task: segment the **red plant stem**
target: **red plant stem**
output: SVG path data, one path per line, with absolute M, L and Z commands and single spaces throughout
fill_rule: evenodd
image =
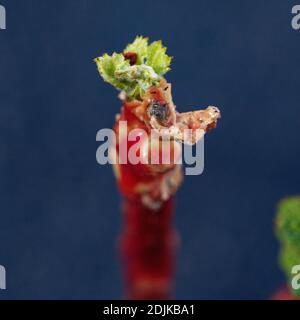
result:
M 219 109 L 211 106 L 204 110 L 177 114 L 171 95 L 171 86 L 163 78 L 158 86 L 150 88 L 142 100 L 127 100 L 123 93 L 119 96 L 124 103 L 114 127 L 116 135 L 116 146 L 112 156 L 116 160 L 114 168 L 120 191 L 124 199 L 123 209 L 124 215 L 124 229 L 121 240 L 121 248 L 124 266 L 127 289 L 127 297 L 134 299 L 168 299 L 171 295 L 176 239 L 175 233 L 172 223 L 172 217 L 174 198 L 183 178 L 181 167 L 177 160 L 181 158 L 181 147 L 177 140 L 187 143 L 194 144 L 209 130 L 215 127 L 220 115 Z M 165 142 L 156 136 L 152 136 L 153 130 L 157 133 L 162 133 L 170 139 L 169 150 L 163 147 Z M 134 163 L 127 160 L 132 157 L 131 147 L 135 147 L 138 142 L 138 149 L 133 148 L 134 154 L 141 160 Z M 184 129 L 190 129 L 189 137 L 185 140 Z M 133 141 L 129 134 L 134 132 L 137 140 Z M 152 161 L 152 155 L 156 156 L 157 161 Z M 166 155 L 169 161 L 163 161 Z
M 176 248 L 176 233 L 172 224 L 172 219 L 174 207 L 174 195 L 176 190 L 171 188 L 168 197 L 162 197 L 164 185 L 173 184 L 167 180 L 173 178 L 179 186 L 181 179 L 181 171 L 176 170 L 176 165 L 172 164 L 165 166 L 156 165 L 155 167 L 145 164 L 121 163 L 114 166 L 120 191 L 123 197 L 123 229 L 120 243 L 124 274 L 126 285 L 126 297 L 130 299 L 167 299 L 171 297 L 172 281 L 174 270 L 174 259 Z M 133 128 L 144 130 L 139 139 L 145 140 L 150 138 L 144 133 L 149 133 L 149 129 L 130 111 L 130 107 L 125 102 L 114 128 L 118 138 L 116 147 L 117 155 L 123 160 L 129 155 L 122 148 L 122 143 L 130 148 L 135 142 L 128 141 L 128 133 Z M 120 132 L 119 127 L 119 121 L 127 121 L 128 132 Z
M 283 286 L 272 295 L 271 300 L 300 300 L 300 298 L 296 297 L 292 295 L 290 289 L 289 290 L 288 286 Z
M 172 223 L 174 199 L 170 198 L 156 211 L 146 208 L 138 199 L 133 199 L 125 198 L 123 203 L 124 225 L 121 243 L 121 252 L 124 264 L 126 288 L 126 296 L 130 299 L 167 299 L 171 297 L 174 269 L 174 259 L 176 248 L 176 233 Z

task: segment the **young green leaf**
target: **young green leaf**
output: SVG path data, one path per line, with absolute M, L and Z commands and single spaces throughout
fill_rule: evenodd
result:
M 140 65 L 136 65 L 130 66 L 129 61 L 125 59 L 123 55 L 114 53 L 111 57 L 107 53 L 102 57 L 96 58 L 95 61 L 97 65 L 100 74 L 104 80 L 120 90 L 124 90 L 126 93 L 129 99 L 141 98 L 147 89 L 159 83 L 160 77 L 156 74 L 152 68 L 144 64 Z
M 137 56 L 136 63 L 133 63 L 122 54 L 113 53 L 112 55 L 105 54 L 101 57 L 96 58 L 95 60 L 100 74 L 104 80 L 112 85 L 116 88 L 125 92 L 128 99 L 141 99 L 147 90 L 152 86 L 158 85 L 163 74 L 170 70 L 170 63 L 172 58 L 166 54 L 166 48 L 162 46 L 161 40 L 154 42 L 150 45 L 148 45 L 148 39 L 141 36 L 135 38 L 134 42 L 128 45 L 124 51 L 124 53 L 135 53 Z
M 98 70 L 104 81 L 109 83 L 115 87 L 120 90 L 125 90 L 126 88 L 126 84 L 116 77 L 116 72 L 119 72 L 129 67 L 130 66 L 129 61 L 125 60 L 124 56 L 121 54 L 113 53 L 112 57 L 107 54 L 105 54 L 101 57 L 96 58 L 95 60 Z
M 128 45 L 124 51 L 125 53 L 128 52 L 133 52 L 137 54 L 137 64 L 142 64 L 144 63 L 147 56 L 148 44 L 148 38 L 146 38 L 141 36 L 137 36 L 134 41 L 134 42 Z
M 157 74 L 162 75 L 169 71 L 172 58 L 172 57 L 168 56 L 166 53 L 167 48 L 163 46 L 161 41 L 155 41 L 148 47 L 147 58 L 146 64 L 150 66 L 154 69 Z

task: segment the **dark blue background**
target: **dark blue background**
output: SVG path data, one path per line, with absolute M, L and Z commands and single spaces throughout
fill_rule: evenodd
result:
M 291 9 L 295 2 L 286 0 L 226 1 L 199 0 L 171 1 L 136 1 L 68 0 L 62 1 L 30 0 L 24 1 L 0 0 L 7 10 L 7 30 L 0 32 L 0 262 L 7 270 L 7 291 L 0 291 L 0 298 L 72 298 L 97 299 L 121 297 L 121 285 L 116 247 L 116 238 L 120 229 L 119 197 L 110 167 L 97 165 L 94 155 L 98 146 L 94 138 L 98 129 L 111 127 L 120 106 L 115 90 L 100 79 L 92 59 L 104 52 L 119 51 L 138 34 L 149 36 L 151 40 L 162 39 L 173 57 L 172 71 L 166 76 L 173 84 L 174 100 L 181 111 L 213 104 L 221 108 L 223 117 L 217 130 L 206 138 L 204 175 L 187 177 L 178 195 L 176 224 L 181 236 L 181 247 L 179 252 L 176 294 L 178 298 L 265 299 L 285 280 L 277 265 L 278 246 L 273 233 L 273 221 L 276 203 L 283 196 L 299 192 L 299 137 L 300 119 L 299 94 L 300 32 L 291 28 Z

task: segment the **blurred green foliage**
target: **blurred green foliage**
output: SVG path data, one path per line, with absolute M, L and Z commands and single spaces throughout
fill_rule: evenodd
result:
M 292 268 L 296 265 L 300 265 L 300 196 L 295 196 L 283 199 L 278 205 L 276 221 L 276 234 L 280 242 L 281 247 L 280 250 L 280 264 L 286 275 L 288 280 L 291 291 L 294 296 L 300 297 L 300 289 L 296 290 L 291 287 L 292 278 L 296 275 L 291 272 Z

